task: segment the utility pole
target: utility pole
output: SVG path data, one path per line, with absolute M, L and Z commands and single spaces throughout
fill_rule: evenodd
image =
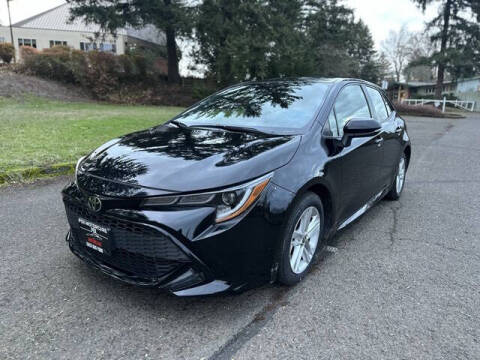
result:
M 11 0 L 6 0 L 7 4 L 8 13 L 9 19 L 10 32 L 11 38 L 11 43 L 14 48 L 14 53 L 13 58 L 15 64 L 16 62 L 16 52 L 14 39 L 13 35 L 12 20 L 11 22 L 10 8 L 9 4 Z

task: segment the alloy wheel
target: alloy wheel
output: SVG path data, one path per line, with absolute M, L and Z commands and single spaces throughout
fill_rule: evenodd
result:
M 298 220 L 293 232 L 290 245 L 290 265 L 293 272 L 297 274 L 303 273 L 313 259 L 318 243 L 321 226 L 320 214 L 317 208 L 312 205 L 304 210 L 302 214 Z

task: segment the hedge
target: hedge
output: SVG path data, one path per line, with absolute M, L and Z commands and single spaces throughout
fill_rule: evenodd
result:
M 27 47 L 22 47 L 22 63 L 20 67 L 21 72 L 61 82 L 79 85 L 89 90 L 95 98 L 102 100 L 107 99 L 112 92 L 118 90 L 124 85 L 147 82 L 164 77 L 164 75 L 155 70 L 154 64 L 145 57 L 137 54 L 116 55 L 111 53 L 96 51 L 85 52 L 61 45 L 53 48 L 40 51 L 33 51 Z

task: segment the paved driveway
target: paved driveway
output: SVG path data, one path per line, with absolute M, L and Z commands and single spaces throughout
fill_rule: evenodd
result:
M 382 202 L 333 240 L 338 252 L 325 254 L 305 281 L 293 288 L 267 286 L 240 295 L 190 299 L 177 298 L 155 291 L 126 286 L 89 269 L 68 251 L 64 238 L 67 226 L 59 195 L 65 179 L 24 187 L 11 187 L 0 191 L 0 358 L 139 359 L 231 359 L 478 359 L 480 355 L 480 115 L 460 120 L 408 118 L 409 131 L 413 140 L 413 156 L 403 196 L 399 202 Z

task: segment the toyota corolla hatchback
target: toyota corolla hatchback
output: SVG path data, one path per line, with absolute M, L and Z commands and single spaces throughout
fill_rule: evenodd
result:
M 262 283 L 276 281 L 289 285 L 295 284 L 305 276 L 329 238 L 356 219 L 383 197 L 395 200 L 401 195 L 410 158 L 411 149 L 405 123 L 381 90 L 375 85 L 361 80 L 299 78 L 243 83 L 218 92 L 191 107 L 165 124 L 109 141 L 78 162 L 74 182 L 62 191 L 70 228 L 66 239 L 73 253 L 95 268 L 117 279 L 136 285 L 159 287 L 181 296 L 210 294 L 227 291 L 240 291 Z

